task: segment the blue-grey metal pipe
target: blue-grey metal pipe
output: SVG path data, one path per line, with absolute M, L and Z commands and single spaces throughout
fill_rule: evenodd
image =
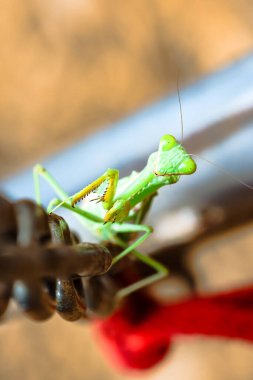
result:
M 184 140 L 196 136 L 196 142 L 199 132 L 204 134 L 208 128 L 214 131 L 216 144 L 208 146 L 208 151 L 201 153 L 209 159 L 229 170 L 242 179 L 248 181 L 253 178 L 253 123 L 248 119 L 240 124 L 236 130 L 225 139 L 221 122 L 239 114 L 247 113 L 253 109 L 253 54 L 221 70 L 182 90 L 181 94 L 184 122 Z M 166 133 L 174 134 L 179 140 L 181 138 L 180 115 L 177 94 L 166 98 L 111 126 L 91 136 L 43 161 L 48 170 L 55 175 L 66 191 L 71 194 L 97 177 L 109 167 L 121 168 L 128 167 L 135 168 L 133 163 L 143 161 L 155 149 L 161 136 Z M 163 189 L 160 206 L 167 202 L 175 207 L 183 203 L 201 202 L 212 193 L 219 183 L 224 187 L 233 180 L 217 170 L 218 169 L 200 161 L 198 172 L 178 183 L 175 191 Z M 32 168 L 30 167 L 19 174 L 9 178 L 2 182 L 0 189 L 12 198 L 33 197 L 33 191 Z M 43 184 L 43 199 L 46 204 L 53 195 L 51 189 Z M 194 150 L 199 152 L 204 149 L 201 145 Z M 224 136 L 218 145 L 219 136 Z

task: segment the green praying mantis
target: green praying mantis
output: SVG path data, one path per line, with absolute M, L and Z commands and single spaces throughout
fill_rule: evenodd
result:
M 158 150 L 150 155 L 146 165 L 141 172 L 133 171 L 130 176 L 119 179 L 119 171 L 115 169 L 108 169 L 101 176 L 72 196 L 68 195 L 46 169 L 40 165 L 34 166 L 34 181 L 37 204 L 41 204 L 39 177 L 44 178 L 54 190 L 58 198 L 51 201 L 48 207 L 48 213 L 52 212 L 61 206 L 77 214 L 82 223 L 101 240 L 108 240 L 122 247 L 122 252 L 113 259 L 112 265 L 130 253 L 154 270 L 154 274 L 122 289 L 116 295 L 121 298 L 168 275 L 168 269 L 158 261 L 137 251 L 138 246 L 144 242 L 152 232 L 152 228 L 142 223 L 157 192 L 161 187 L 177 183 L 182 175 L 192 175 L 197 169 L 196 163 L 174 136 L 167 134 L 160 139 Z M 91 193 L 95 193 L 97 198 L 85 203 L 84 209 L 75 205 Z M 134 233 L 137 237 L 134 241 L 122 239 L 122 234 L 130 234 Z

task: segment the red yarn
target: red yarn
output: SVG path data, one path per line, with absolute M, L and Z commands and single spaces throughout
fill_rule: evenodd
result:
M 175 304 L 160 305 L 151 300 L 147 301 L 147 297 L 139 295 L 136 300 L 131 299 L 119 310 L 112 316 L 106 320 L 96 322 L 96 326 L 103 339 L 110 346 L 109 354 L 113 356 L 117 356 L 119 363 L 125 367 L 139 370 L 150 368 L 162 360 L 169 348 L 172 338 L 179 334 L 195 334 L 240 339 L 248 341 L 253 341 L 253 287 L 249 288 L 205 297 L 195 297 Z

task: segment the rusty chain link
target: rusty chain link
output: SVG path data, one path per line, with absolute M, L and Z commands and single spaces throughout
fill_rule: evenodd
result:
M 70 230 L 65 220 L 56 214 L 47 215 L 43 208 L 28 200 L 22 200 L 12 203 L 1 195 L 0 200 L 0 317 L 4 314 L 12 297 L 26 315 L 35 320 L 45 320 L 52 316 L 55 311 L 65 320 L 73 321 L 93 315 L 104 315 L 110 313 L 116 305 L 114 303 L 116 288 L 107 276 L 100 276 L 110 268 L 112 257 L 110 252 L 104 245 L 88 243 L 79 243 L 77 238 Z

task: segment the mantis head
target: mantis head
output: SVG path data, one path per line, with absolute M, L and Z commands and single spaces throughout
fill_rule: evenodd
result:
M 157 151 L 155 160 L 154 164 L 155 168 L 154 173 L 159 176 L 184 175 L 189 175 L 195 172 L 197 167 L 195 162 L 190 156 L 181 144 L 176 140 L 174 136 L 166 134 L 160 140 L 158 152 Z

